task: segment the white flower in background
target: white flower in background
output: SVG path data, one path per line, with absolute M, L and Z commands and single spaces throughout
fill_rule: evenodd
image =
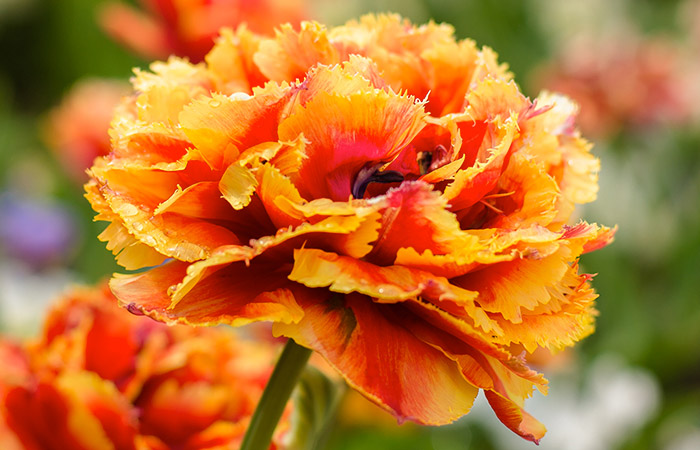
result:
M 700 427 L 693 428 L 690 428 L 675 435 L 670 437 L 668 444 L 662 447 L 665 450 L 696 450 L 700 448 Z
M 38 273 L 28 266 L 16 260 L 0 259 L 0 329 L 3 334 L 15 336 L 31 336 L 37 334 L 47 306 L 53 300 L 70 285 L 77 282 L 76 275 L 64 268 L 55 267 Z
M 628 0 L 589 0 L 585 1 L 567 0 L 530 0 L 529 4 L 533 12 L 532 17 L 538 19 L 539 28 L 544 31 L 550 42 L 557 43 L 563 43 L 582 35 L 616 35 L 620 33 L 624 33 L 633 27 L 630 17 L 632 3 Z

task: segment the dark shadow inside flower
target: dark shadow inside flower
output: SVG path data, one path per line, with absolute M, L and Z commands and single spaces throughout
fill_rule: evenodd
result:
M 370 183 L 379 183 L 383 184 L 403 182 L 404 178 L 402 174 L 396 171 L 384 171 L 380 170 L 381 164 L 375 164 L 377 165 L 365 166 L 359 171 L 352 186 L 352 194 L 354 198 L 359 199 L 364 197 L 366 189 Z

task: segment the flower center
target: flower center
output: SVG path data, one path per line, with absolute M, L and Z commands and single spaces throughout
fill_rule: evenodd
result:
M 418 158 L 418 163 L 420 170 L 420 174 L 424 175 L 443 166 L 451 161 L 452 155 L 452 150 L 448 149 L 444 146 L 438 143 L 432 151 L 427 151 L 419 153 Z
M 404 176 L 400 173 L 392 170 L 388 171 L 380 171 L 379 168 L 384 164 L 380 163 L 372 166 L 364 166 L 358 173 L 352 187 L 352 194 L 354 198 L 359 199 L 363 198 L 367 187 L 371 182 L 386 183 L 402 182 L 404 180 Z

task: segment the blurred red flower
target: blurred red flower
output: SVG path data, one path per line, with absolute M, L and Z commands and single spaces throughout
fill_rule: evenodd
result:
M 66 171 L 73 179 L 82 184 L 86 179 L 85 171 L 97 156 L 103 156 L 110 152 L 110 140 L 108 132 L 115 108 L 123 95 L 129 92 L 128 83 L 103 79 L 89 79 L 78 82 L 67 94 L 59 105 L 50 111 L 44 123 L 44 141 Z
M 51 309 L 40 337 L 22 345 L 0 340 L 3 364 L 0 370 L 0 396 L 4 405 L 0 415 L 0 442 L 25 448 L 60 449 L 167 449 L 171 448 L 190 449 L 237 448 L 270 373 L 275 351 L 268 345 L 239 341 L 228 329 L 196 329 L 182 326 L 170 327 L 145 318 L 127 314 L 117 306 L 107 287 L 95 289 L 77 289 L 67 295 Z M 277 444 L 288 425 L 286 416 L 278 429 Z
M 108 3 L 101 9 L 99 16 L 100 24 L 109 35 L 146 59 L 164 59 L 171 55 L 186 57 L 195 62 L 201 61 L 211 48 L 216 37 L 222 27 L 236 27 L 243 24 L 252 31 L 265 34 L 272 34 L 275 26 L 288 22 L 297 24 L 306 17 L 305 2 L 301 0 L 140 0 L 141 10 L 116 1 Z

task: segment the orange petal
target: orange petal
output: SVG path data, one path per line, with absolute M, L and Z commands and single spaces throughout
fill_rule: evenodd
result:
M 261 167 L 256 174 L 258 181 L 258 186 L 257 194 L 260 198 L 270 219 L 277 229 L 284 228 L 290 226 L 298 226 L 303 222 L 301 218 L 298 214 L 290 214 L 282 207 L 278 206 L 278 201 L 286 201 L 295 204 L 299 204 L 304 202 L 295 186 L 288 177 L 287 177 L 272 164 L 268 164 Z
M 507 352 L 480 339 L 478 334 L 465 323 L 453 319 L 449 315 L 426 303 L 412 303 L 411 312 L 405 311 L 394 312 L 394 320 L 399 321 L 411 334 L 432 347 L 439 349 L 449 358 L 457 361 L 464 377 L 474 386 L 483 389 L 488 397 L 495 396 L 501 400 L 494 408 L 498 416 L 514 431 L 527 439 L 530 433 L 538 440 L 544 433 L 545 429 L 535 420 L 522 410 L 523 401 L 532 394 L 533 385 L 544 392 L 546 388 L 546 380 L 540 375 L 526 367 L 523 362 L 513 357 Z M 505 405 L 516 410 L 523 416 L 521 419 L 504 417 Z
M 29 356 L 24 348 L 19 344 L 4 338 L 0 338 L 0 360 L 4 361 L 0 369 L 0 400 L 4 394 L 6 387 L 19 384 L 23 384 L 30 373 L 29 360 Z M 0 413 L 0 421 L 3 419 Z
M 518 435 L 539 445 L 539 440 L 545 435 L 546 431 L 545 427 L 515 403 L 507 399 L 492 391 L 485 391 L 485 394 L 491 406 L 501 422 Z
M 459 288 L 450 284 L 447 279 L 435 276 L 430 273 L 399 266 L 380 267 L 360 260 L 314 249 L 305 248 L 294 251 L 294 267 L 287 278 L 311 288 L 325 287 L 334 292 L 346 294 L 356 292 L 369 296 L 375 301 L 382 303 L 394 303 L 421 297 L 458 316 L 476 314 L 473 300 L 477 294 Z
M 428 93 L 432 91 L 431 96 L 440 88 L 444 92 L 455 92 L 458 98 L 460 93 L 456 86 L 446 81 L 452 76 L 462 81 L 468 86 L 469 82 L 468 70 L 459 64 L 450 64 L 461 60 L 458 45 L 454 45 L 453 28 L 449 25 L 431 23 L 418 27 L 396 14 L 368 14 L 356 21 L 352 19 L 343 26 L 334 28 L 330 32 L 331 40 L 343 54 L 357 54 L 367 56 L 377 63 L 383 79 L 397 92 L 405 91 L 418 98 L 429 98 Z M 436 47 L 449 45 L 453 44 L 449 60 L 439 61 L 439 55 L 434 54 Z M 445 106 L 444 99 L 435 102 L 429 101 L 427 107 L 432 114 L 441 113 Z M 461 106 L 462 98 L 457 101 Z M 449 88 L 442 83 L 449 84 Z
M 536 100 L 536 106 L 544 112 L 529 119 L 523 123 L 523 134 L 531 135 L 533 143 L 526 151 L 537 158 L 547 160 L 560 173 L 559 177 L 562 193 L 570 202 L 577 204 L 587 203 L 595 200 L 598 190 L 598 173 L 600 169 L 600 161 L 590 153 L 592 145 L 580 136 L 574 122 L 579 111 L 578 105 L 570 99 L 562 95 L 543 92 Z M 547 159 L 548 146 L 540 144 L 548 137 L 555 139 L 556 151 L 559 160 Z
M 175 193 L 171 206 L 175 207 L 180 196 L 175 183 L 182 178 L 172 173 L 155 171 L 123 171 L 111 170 L 109 174 L 109 185 L 102 188 L 102 199 L 118 217 L 118 221 L 127 229 L 128 233 L 144 244 L 154 248 L 161 254 L 183 260 L 191 261 L 203 258 L 220 245 L 236 244 L 240 242 L 234 233 L 221 225 L 177 213 L 160 210 L 155 214 L 158 204 Z M 125 180 L 137 174 L 144 180 L 143 189 L 138 194 L 122 186 Z M 189 214 L 197 213 L 191 207 L 197 207 L 185 198 L 180 201 L 179 206 L 186 207 Z M 121 192 L 112 190 L 112 185 L 116 189 L 125 189 Z M 216 205 L 218 196 L 211 199 Z
M 247 266 L 244 262 L 230 264 L 216 271 L 195 285 L 172 307 L 170 295 L 174 288 L 185 278 L 187 265 L 179 262 L 171 262 L 164 265 L 140 274 L 126 276 L 117 274 L 110 282 L 110 286 L 121 304 L 132 312 L 145 314 L 157 320 L 169 323 L 184 323 L 192 325 L 214 325 L 224 323 L 239 325 L 255 321 L 268 320 L 287 322 L 298 321 L 302 313 L 290 291 L 283 287 L 288 283 L 277 267 L 267 264 L 261 264 L 254 262 Z
M 251 93 L 253 87 L 263 85 L 266 80 L 252 60 L 253 55 L 257 50 L 261 38 L 241 25 L 234 33 L 228 28 L 221 29 L 220 36 L 215 39 L 215 45 L 205 57 L 208 68 L 215 78 L 218 87 L 217 91 L 228 94 L 236 92 L 242 92 Z
M 539 304 L 547 303 L 551 297 L 550 288 L 560 282 L 569 269 L 570 252 L 566 247 L 546 258 L 520 259 L 489 265 L 478 271 L 453 279 L 453 283 L 466 289 L 479 292 L 478 301 L 482 308 L 486 311 L 502 315 L 504 319 L 516 323 L 522 322 L 522 308 L 531 310 Z
M 74 448 L 78 449 L 99 448 L 114 448 L 135 450 L 135 438 L 136 434 L 135 411 L 117 391 L 111 383 L 101 379 L 95 374 L 90 372 L 65 373 L 51 381 L 42 381 L 31 387 L 17 387 L 10 391 L 4 403 L 8 413 L 8 424 L 27 448 Z
M 283 24 L 277 32 L 275 38 L 262 41 L 259 47 L 259 51 L 254 56 L 254 61 L 264 75 L 271 80 L 280 82 L 285 81 L 292 81 L 304 78 L 304 74 L 312 67 L 319 63 L 328 65 L 337 63 L 342 60 L 337 50 L 329 41 L 325 27 L 315 22 L 302 22 L 300 31 L 295 31 L 290 24 Z
M 509 163 L 498 183 L 498 188 L 504 196 L 494 195 L 492 199 L 484 199 L 493 209 L 500 211 L 494 218 L 486 223 L 483 227 L 509 229 L 515 229 L 526 228 L 536 224 L 543 226 L 548 226 L 557 215 L 556 205 L 560 196 L 559 189 L 554 179 L 544 172 L 540 163 L 527 159 L 518 153 L 510 158 Z
M 264 260 L 266 264 L 276 264 L 280 269 L 293 262 L 293 251 L 305 245 L 335 248 L 341 250 L 351 250 L 368 246 L 362 238 L 366 239 L 369 234 L 362 218 L 351 216 L 349 217 L 329 217 L 314 224 L 304 223 L 297 227 L 279 230 L 274 236 L 266 236 L 259 239 L 250 241 L 250 246 L 227 246 L 217 249 L 209 258 L 192 264 L 187 270 L 187 276 L 176 286 L 172 287 L 172 302 L 169 307 L 172 308 L 201 280 L 232 263 L 244 261 L 247 265 L 254 257 Z M 355 234 L 359 235 L 356 239 Z
M 143 125 L 132 123 L 125 124 L 121 122 L 115 122 L 112 127 L 112 158 L 127 158 L 137 160 L 143 163 L 153 165 L 160 163 L 173 163 L 184 157 L 192 145 L 181 131 L 161 123 L 154 123 Z
M 470 230 L 464 230 L 469 239 L 464 239 L 465 244 L 461 246 L 455 246 L 452 252 L 443 255 L 434 253 L 430 248 L 420 253 L 412 248 L 401 248 L 397 253 L 395 263 L 429 271 L 435 274 L 451 279 L 468 273 L 481 267 L 482 264 L 492 264 L 510 261 L 524 257 L 534 259 L 547 257 L 559 249 L 561 245 L 560 239 L 563 233 L 550 231 L 546 228 L 536 225 L 531 227 L 513 230 L 490 229 Z M 571 254 L 581 253 L 577 246 L 582 245 L 589 236 L 575 246 L 570 242 L 566 244 L 571 248 Z
M 505 346 L 512 343 L 521 344 L 529 353 L 540 347 L 559 349 L 573 345 L 594 331 L 594 319 L 597 314 L 595 307 L 595 300 L 597 296 L 586 281 L 591 277 L 586 275 L 576 276 L 577 265 L 569 269 L 569 273 L 558 287 L 550 289 L 554 294 L 552 300 L 546 304 L 536 306 L 530 311 L 524 310 L 521 318 L 521 322 L 517 323 L 494 317 L 504 331 L 502 342 Z
M 296 295 L 304 311 L 303 319 L 297 324 L 273 324 L 273 334 L 288 336 L 301 345 L 309 347 L 323 355 L 326 360 L 341 373 L 348 383 L 373 401 L 391 412 L 401 421 L 409 419 L 420 423 L 438 425 L 450 423 L 469 411 L 477 390 L 463 378 L 456 363 L 437 350 L 417 339 L 398 323 L 388 319 L 382 312 L 396 305 L 380 305 L 372 303 L 369 298 L 359 295 L 342 296 L 324 291 L 305 290 L 303 294 Z
M 161 122 L 167 124 L 178 124 L 178 117 L 184 106 L 190 103 L 193 99 L 204 96 L 210 97 L 213 86 L 211 78 L 203 64 L 194 65 L 185 60 L 172 56 L 165 62 L 155 62 L 150 65 L 150 72 L 134 69 L 135 76 L 131 80 L 135 90 L 139 93 L 136 102 L 138 119 L 146 123 Z
M 419 252 L 429 249 L 437 253 L 448 253 L 463 246 L 472 247 L 476 239 L 462 231 L 455 215 L 447 209 L 447 203 L 440 193 L 432 190 L 432 184 L 418 182 L 403 182 L 399 187 L 391 189 L 384 196 L 373 199 L 381 209 L 382 216 L 379 237 L 367 259 L 380 265 L 393 263 L 399 250 L 409 246 Z
M 230 204 L 221 198 L 221 193 L 219 189 L 219 183 L 211 181 L 205 181 L 193 184 L 184 189 L 182 189 L 178 186 L 174 193 L 165 201 L 159 204 L 153 213 L 156 216 L 165 213 L 174 213 L 194 218 L 217 220 L 230 220 L 234 213 Z
M 476 68 L 478 52 L 475 43 L 469 39 L 457 42 L 447 41 L 440 42 L 421 53 L 421 57 L 427 62 L 428 69 L 426 74 L 430 82 L 429 86 L 430 90 L 429 101 L 426 107 L 433 115 L 440 116 L 451 113 L 461 112 L 465 101 L 465 95 L 471 84 L 471 78 Z
M 487 78 L 479 83 L 475 88 L 471 89 L 467 95 L 466 102 L 468 106 L 466 112 L 473 120 L 492 120 L 497 117 L 505 120 L 514 114 L 518 115 L 529 107 L 531 103 L 526 97 L 522 95 L 514 81 L 507 81 L 499 79 Z
M 456 211 L 468 208 L 476 203 L 495 187 L 507 163 L 512 141 L 517 136 L 518 126 L 513 116 L 501 124 L 495 125 L 492 129 L 493 137 L 488 133 L 483 143 L 480 152 L 485 154 L 485 161 L 477 160 L 475 165 L 457 172 L 454 179 L 445 189 L 444 196 L 451 205 L 452 209 Z
M 235 160 L 242 151 L 261 142 L 278 141 L 277 130 L 279 116 L 287 103 L 283 101 L 292 91 L 269 83 L 266 88 L 255 92 L 253 96 L 242 93 L 227 96 L 216 94 L 211 97 L 192 102 L 180 113 L 179 120 L 183 130 L 205 160 L 212 168 L 219 169 Z

